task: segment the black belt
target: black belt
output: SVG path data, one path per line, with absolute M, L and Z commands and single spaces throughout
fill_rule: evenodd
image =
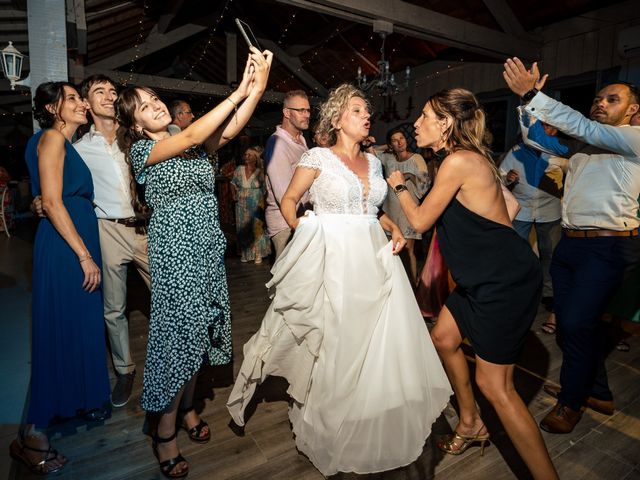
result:
M 127 227 L 142 227 L 147 225 L 148 221 L 144 219 L 140 219 L 136 217 L 129 217 L 122 219 L 114 219 L 106 218 L 102 219 L 105 220 L 123 225 Z
M 602 229 L 581 230 L 577 229 L 569 229 L 563 228 L 562 230 L 567 237 L 574 238 L 582 238 L 605 237 L 633 237 L 638 236 L 638 228 L 631 230 L 622 231 Z

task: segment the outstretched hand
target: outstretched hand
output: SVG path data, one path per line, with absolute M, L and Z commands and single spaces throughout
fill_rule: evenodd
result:
M 525 66 L 519 58 L 515 57 L 506 60 L 504 67 L 503 76 L 509 88 L 518 96 L 522 96 L 529 91 L 534 88 L 541 90 L 546 82 L 549 74 L 546 74 L 541 78 L 537 62 L 532 63 L 531 69 L 527 70 Z

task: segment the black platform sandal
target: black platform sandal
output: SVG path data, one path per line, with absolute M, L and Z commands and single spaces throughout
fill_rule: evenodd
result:
M 153 451 L 158 461 L 161 472 L 166 478 L 172 479 L 183 478 L 189 474 L 188 464 L 185 458 L 180 454 L 173 458 L 164 461 L 160 461 L 160 457 L 158 451 L 158 444 L 170 442 L 176 438 L 178 432 L 174 432 L 174 434 L 167 438 L 161 438 L 156 434 L 153 438 Z M 173 472 L 177 465 L 182 462 L 187 463 L 187 469 L 180 473 L 174 474 Z
M 206 435 L 202 437 L 202 432 L 205 427 L 209 427 L 207 422 L 201 419 L 199 423 L 195 426 L 190 428 L 186 425 L 185 418 L 186 414 L 194 410 L 194 406 L 178 410 L 178 419 L 177 426 L 185 430 L 188 435 L 190 440 L 196 443 L 203 444 L 208 442 L 211 438 L 211 433 L 210 428 Z

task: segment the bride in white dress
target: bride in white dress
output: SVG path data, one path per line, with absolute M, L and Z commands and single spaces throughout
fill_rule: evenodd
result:
M 289 413 L 297 448 L 308 457 L 322 474 L 328 476 L 339 472 L 372 473 L 409 465 L 420 455 L 433 423 L 447 404 L 452 391 L 419 310 L 408 279 L 397 253 L 406 244 L 398 229 L 384 213 L 378 218 L 378 207 L 383 202 L 387 189 L 378 158 L 360 151 L 360 143 L 369 135 L 370 113 L 363 93 L 350 85 L 342 85 L 333 91 L 321 111 L 320 128 L 329 134 L 331 148 L 313 148 L 303 155 L 281 204 L 283 216 L 295 231 L 293 238 L 272 269 L 273 278 L 267 285 L 273 292 L 273 300 L 258 331 L 244 346 L 244 360 L 227 404 L 235 424 L 244 425 L 244 411 L 258 385 L 270 374 L 287 378 L 292 401 Z M 296 219 L 296 203 L 309 189 L 315 210 Z M 383 229 L 392 232 L 392 240 L 388 241 Z

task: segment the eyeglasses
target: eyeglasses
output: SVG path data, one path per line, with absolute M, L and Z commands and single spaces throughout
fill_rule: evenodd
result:
M 309 108 L 302 108 L 284 107 L 287 108 L 287 109 L 295 111 L 299 113 L 311 113 L 311 109 Z

